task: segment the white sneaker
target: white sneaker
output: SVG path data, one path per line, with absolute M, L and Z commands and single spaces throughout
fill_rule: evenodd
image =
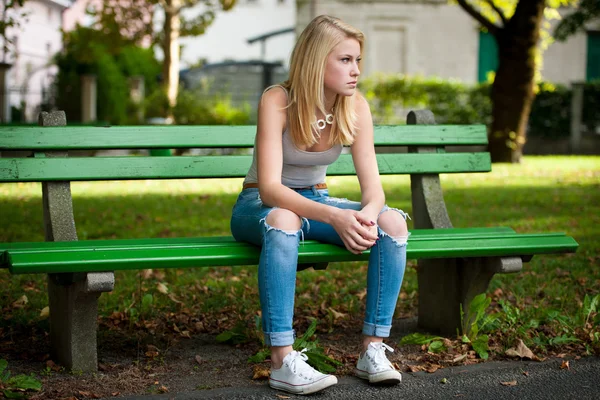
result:
M 300 352 L 292 351 L 284 358 L 282 367 L 278 369 L 271 369 L 269 384 L 272 388 L 296 394 L 308 394 L 317 392 L 338 383 L 336 376 L 323 374 L 317 371 L 305 362 L 308 358 L 305 353 L 307 349 L 304 349 Z
M 389 346 L 381 342 L 370 342 L 365 353 L 360 356 L 355 370 L 355 374 L 362 379 L 368 379 L 370 383 L 379 384 L 394 385 L 400 383 L 402 378 L 400 373 L 394 368 L 392 364 L 387 358 L 385 354 L 386 349 L 393 353 L 393 349 Z

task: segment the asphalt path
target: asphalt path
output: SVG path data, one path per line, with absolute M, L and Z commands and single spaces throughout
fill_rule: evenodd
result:
M 496 400 L 525 399 L 529 400 L 568 399 L 600 399 L 600 357 L 585 357 L 577 360 L 573 359 L 568 360 L 568 368 L 562 368 L 564 359 L 553 359 L 542 362 L 523 361 L 491 362 L 468 366 L 462 366 L 442 369 L 432 373 L 421 372 L 411 373 L 404 373 L 402 383 L 393 387 L 374 387 L 356 377 L 342 377 L 337 385 L 319 393 L 307 396 L 298 396 L 270 389 L 265 381 L 263 386 L 239 387 L 232 387 L 183 393 L 126 397 L 131 400 L 153 400 L 232 399 L 281 399 L 292 398 L 329 399 L 459 399 Z

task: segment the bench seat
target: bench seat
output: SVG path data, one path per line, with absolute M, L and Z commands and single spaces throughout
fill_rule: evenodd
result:
M 152 239 L 94 240 L 70 242 L 55 242 L 50 247 L 48 242 L 16 243 L 8 249 L 4 244 L 4 255 L 0 260 L 0 266 L 8 268 L 11 274 L 97 272 L 151 268 L 185 268 L 236 265 L 257 265 L 260 251 L 257 247 L 236 241 L 231 237 L 216 237 Z M 407 259 L 474 257 L 520 257 L 528 259 L 535 254 L 563 252 L 574 252 L 579 244 L 564 233 L 518 234 L 511 229 L 496 228 L 484 229 L 479 228 L 451 229 L 411 231 L 407 253 Z M 299 263 L 304 264 L 369 260 L 369 251 L 355 255 L 338 246 L 307 240 L 299 248 Z

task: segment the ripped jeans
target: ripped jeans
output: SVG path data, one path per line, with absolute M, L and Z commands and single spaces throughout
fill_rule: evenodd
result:
M 298 252 L 301 239 L 312 240 L 335 244 L 344 247 L 342 240 L 331 225 L 313 220 L 302 219 L 302 228 L 297 232 L 275 229 L 266 224 L 266 217 L 274 209 L 263 205 L 257 188 L 247 188 L 241 192 L 233 209 L 231 223 L 231 231 L 236 240 L 250 243 L 261 247 L 261 252 L 258 270 L 259 290 L 262 313 L 262 324 L 266 346 L 286 346 L 294 344 L 295 333 L 292 328 L 293 318 Z M 363 334 L 368 336 L 389 337 L 392 320 L 405 270 L 406 260 L 406 241 L 408 237 L 392 238 L 378 227 L 379 239 L 371 249 L 367 277 L 367 289 L 366 312 L 363 327 Z M 297 189 L 298 193 L 311 200 L 344 209 L 361 210 L 361 203 L 330 197 L 327 189 L 313 189 Z M 406 219 L 408 215 L 400 210 L 395 210 Z M 381 212 L 391 210 L 386 205 Z

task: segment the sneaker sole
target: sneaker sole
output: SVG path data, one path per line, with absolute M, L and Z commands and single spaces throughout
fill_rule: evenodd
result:
M 304 395 L 311 394 L 325 389 L 338 383 L 338 379 L 334 376 L 329 376 L 325 378 L 311 384 L 304 385 L 300 386 L 296 386 L 288 384 L 279 381 L 269 380 L 269 386 L 274 389 L 280 390 L 295 394 Z
M 397 371 L 386 371 L 376 374 L 369 374 L 368 372 L 355 369 L 355 375 L 358 377 L 369 381 L 369 383 L 377 385 L 395 385 L 401 383 L 401 374 Z

